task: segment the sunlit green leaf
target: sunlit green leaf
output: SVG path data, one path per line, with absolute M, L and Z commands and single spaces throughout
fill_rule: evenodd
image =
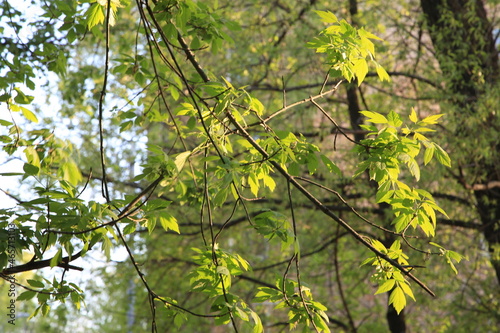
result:
M 445 166 L 450 167 L 451 167 L 451 160 L 447 153 L 441 147 L 437 145 L 434 146 L 437 148 L 434 153 L 435 156 L 439 163 L 440 163 Z
M 439 114 L 435 115 L 429 116 L 425 118 L 420 122 L 422 123 L 429 124 L 429 125 L 433 124 L 437 124 L 438 122 L 437 120 L 443 116 L 445 115 L 443 114 Z
M 386 71 L 382 66 L 377 65 L 376 67 L 376 71 L 380 80 L 390 82 L 391 80 L 389 75 Z
M 104 22 L 105 18 L 104 7 L 97 2 L 95 2 L 90 6 L 85 14 L 86 20 L 86 22 L 88 29 L 92 29 L 95 26 Z
M 414 108 L 411 109 L 411 113 L 409 117 L 409 118 L 413 123 L 417 123 L 418 122 L 418 118 L 416 113 L 414 109 Z
M 434 154 L 435 148 L 433 145 L 426 148 L 424 154 L 424 164 L 426 165 L 431 161 Z
M 398 285 L 391 293 L 389 299 L 389 304 L 392 304 L 397 313 L 399 314 L 403 309 L 406 305 L 406 299 L 403 291 Z
M 323 22 L 328 23 L 337 23 L 338 21 L 337 17 L 332 13 L 328 11 L 315 11 L 322 19 Z
M 388 292 L 388 291 L 392 290 L 394 286 L 396 281 L 392 279 L 386 281 L 382 284 L 381 284 L 375 293 L 375 295 L 382 293 Z
M 62 258 L 62 250 L 60 247 L 54 256 L 50 261 L 50 267 L 54 267 L 58 265 L 61 262 Z
M 187 151 L 177 155 L 175 159 L 175 164 L 177 168 L 178 172 L 180 172 L 183 168 L 185 164 L 187 159 L 191 156 L 191 151 Z
M 171 230 L 179 234 L 180 234 L 179 225 L 178 227 L 177 219 L 174 217 L 169 213 L 165 212 L 161 212 L 158 217 L 158 218 L 161 224 L 165 231 Z
M 388 122 L 387 118 L 383 115 L 379 113 L 375 112 L 367 111 L 360 111 L 361 115 L 362 114 L 368 118 L 367 121 L 374 123 L 386 124 Z

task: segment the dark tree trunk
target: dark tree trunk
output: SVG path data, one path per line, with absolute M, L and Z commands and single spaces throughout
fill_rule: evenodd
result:
M 364 135 L 359 133 L 360 128 L 361 129 L 360 125 L 364 122 L 362 116 L 359 112 L 361 111 L 359 104 L 358 93 L 357 87 L 355 82 L 347 85 L 347 96 L 348 108 L 350 119 L 351 126 L 355 133 L 354 135 L 354 139 L 359 142 L 360 140 L 364 139 Z M 355 26 L 357 25 L 357 17 L 358 11 L 357 0 L 349 0 L 349 11 L 351 19 L 351 23 Z
M 360 126 L 363 122 L 362 114 L 360 112 L 361 110 L 359 104 L 358 93 L 356 85 L 353 83 L 347 85 L 347 97 L 351 128 L 354 130 L 354 139 L 359 142 L 360 140 L 364 139 L 364 134 L 360 133 L 361 128 Z
M 405 315 L 404 310 L 400 312 L 400 314 L 399 315 L 391 304 L 388 308 L 386 316 L 388 321 L 389 327 L 391 333 L 405 333 L 406 331 L 406 326 Z
M 425 19 L 444 78 L 449 94 L 449 100 L 457 107 L 453 116 L 464 125 L 470 117 L 474 117 L 477 113 L 477 102 L 481 95 L 490 87 L 497 84 L 499 73 L 498 54 L 492 32 L 492 27 L 487 17 L 483 2 L 479 0 L 421 0 L 421 6 L 424 13 Z M 483 177 L 474 184 L 463 183 L 471 188 L 474 192 L 483 228 L 483 233 L 488 243 L 491 256 L 491 262 L 495 270 L 499 284 L 500 282 L 500 255 L 498 251 L 500 244 L 500 185 L 500 169 L 494 160 L 484 158 L 480 160 L 470 160 L 470 164 L 481 170 Z M 500 141 L 491 148 L 500 150 Z M 462 135 L 460 126 L 458 126 L 456 135 Z M 499 115 L 492 114 L 493 118 Z
M 363 124 L 363 118 L 359 111 L 361 111 L 358 94 L 359 94 L 356 82 L 347 85 L 346 91 L 351 127 L 355 131 L 354 138 L 358 142 L 364 138 L 364 135 L 358 131 L 361 129 L 360 125 Z M 406 325 L 404 309 L 398 314 L 392 305 L 388 305 L 386 316 L 389 328 L 391 333 L 406 333 Z M 352 25 L 357 25 L 357 21 L 356 19 L 358 12 L 358 7 L 357 0 L 349 0 L 349 11 L 351 18 Z M 389 234 L 387 239 L 382 240 L 386 245 L 388 248 L 395 239 Z M 384 211 L 385 206 L 389 206 L 385 203 L 381 203 L 380 206 L 381 210 Z M 370 183 L 376 187 L 376 182 Z
M 481 0 L 421 0 L 421 5 L 441 69 L 443 71 L 449 92 L 455 95 L 455 102 L 467 106 L 475 102 L 482 92 L 485 85 L 478 83 L 483 77 L 486 83 L 495 83 L 498 77 L 498 54 L 492 34 L 492 28 Z

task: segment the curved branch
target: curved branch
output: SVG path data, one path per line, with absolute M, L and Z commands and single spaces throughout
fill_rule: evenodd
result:
M 321 211 L 339 224 L 357 240 L 363 245 L 369 249 L 378 256 L 382 258 L 398 269 L 416 283 L 423 289 L 432 296 L 435 297 L 435 293 L 421 281 L 412 274 L 404 267 L 396 261 L 378 250 L 368 241 L 345 221 L 339 217 L 300 184 L 296 180 L 296 179 L 287 172 L 280 164 L 273 160 L 269 160 L 269 163 L 289 182 L 297 189 L 312 203 Z M 237 129 L 241 134 L 263 157 L 268 158 L 269 154 L 265 151 L 237 121 L 232 114 L 228 110 L 227 116 L 230 121 Z
M 51 259 L 42 260 L 38 261 L 32 261 L 25 264 L 20 265 L 7 268 L 3 270 L 0 274 L 6 275 L 10 275 L 18 273 L 36 270 L 43 268 L 50 267 Z M 66 269 L 71 269 L 81 271 L 83 271 L 83 268 L 71 265 L 69 263 L 81 257 L 83 253 L 83 249 L 77 253 L 77 254 L 65 257 L 63 257 L 60 263 L 55 266 L 60 267 Z

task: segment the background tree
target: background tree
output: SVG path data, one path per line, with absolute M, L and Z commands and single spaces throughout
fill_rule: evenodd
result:
M 22 40 L 20 17 L 25 15 L 3 1 L 4 25 L 10 29 L 3 42 L 3 101 L 30 120 L 45 113 L 42 108 L 33 113 L 22 106 L 32 101 L 22 85 L 34 88 L 34 74 L 58 73 L 57 94 L 61 118 L 43 119 L 43 126 L 32 129 L 5 119 L 4 150 L 10 154 L 23 153 L 23 176 L 30 185 L 30 195 L 15 196 L 19 204 L 16 210 L 5 210 L 5 225 L 13 218 L 21 233 L 16 249 L 28 248 L 35 252 L 32 260 L 17 270 L 57 265 L 74 270 L 73 260 L 93 248 L 113 259 L 113 244 L 126 246 L 132 258 L 92 272 L 104 281 L 87 284 L 89 309 L 95 330 L 143 331 L 152 325 L 162 330 L 182 324 L 185 331 L 208 330 L 216 323 L 234 322 L 235 330 L 248 320 L 258 330 L 257 312 L 267 331 L 280 330 L 289 323 L 301 322 L 314 331 L 326 330 L 323 304 L 331 326 L 344 331 L 385 331 L 388 324 L 373 313 L 395 313 L 383 298 L 370 296 L 378 289 L 366 281 L 373 271 L 358 266 L 365 258 L 391 273 L 400 271 L 381 259 L 388 248 L 396 259 L 400 242 L 406 254 L 422 248 L 421 256 L 412 253 L 410 264 L 433 269 L 411 268 L 431 289 L 450 300 L 436 302 L 413 289 L 418 302 L 408 304 L 406 317 L 388 315 L 390 329 L 407 326 L 417 331 L 472 330 L 482 321 L 485 330 L 498 326 L 497 286 L 490 283 L 493 276 L 488 261 L 495 263 L 495 229 L 482 229 L 494 226 L 494 168 L 498 142 L 494 79 L 496 51 L 488 18 L 481 2 L 459 3 L 450 2 L 448 13 L 443 3 L 403 1 L 388 8 L 387 4 L 346 2 L 334 5 L 320 1 L 217 3 L 185 1 L 136 2 L 102 1 L 79 5 L 75 2 L 39 3 L 44 15 L 32 22 L 33 34 Z M 400 202 L 386 188 L 394 178 L 395 162 L 408 165 L 397 179 L 414 186 L 414 178 L 420 178 L 419 187 L 430 190 L 451 219 L 439 219 L 438 241 L 443 247 L 428 245 L 428 240 L 403 237 L 415 213 L 421 228 L 413 236 L 434 235 L 429 208 L 422 210 L 423 196 L 403 191 L 406 201 Z M 380 135 L 377 140 L 361 141 L 373 127 L 362 127 L 361 108 L 385 114 L 364 113 L 366 121 L 397 128 L 400 120 L 391 110 L 410 115 L 409 125 L 429 116 L 426 126 L 435 123 L 438 101 L 444 113 L 461 110 L 446 117 L 435 137 L 422 130 L 419 137 L 402 127 L 395 137 Z M 326 26 L 320 24 L 314 10 L 328 10 L 386 39 L 377 42 L 377 60 L 390 72 L 393 83 L 380 83 L 374 76 L 386 77 L 378 65 L 371 63 L 367 73 L 363 60 L 374 36 L 358 31 L 323 11 L 320 16 L 331 28 L 319 39 L 313 39 Z M 75 305 L 80 301 L 78 286 L 29 280 L 32 289 L 60 292 L 54 298 L 64 300 L 69 291 Z M 458 279 L 442 281 L 445 267 L 462 258 L 447 247 L 470 256 Z M 421 169 L 433 157 L 445 165 L 450 163 L 446 154 L 426 138 L 442 142 L 456 160 L 449 172 L 435 163 Z M 410 296 L 405 283 L 391 278 L 380 281 L 379 291 L 404 291 Z M 326 53 L 330 68 L 304 44 L 321 49 L 327 39 L 336 45 Z M 40 312 L 47 313 L 52 301 L 28 291 L 22 298 L 37 297 Z M 426 151 L 419 164 L 413 163 L 412 138 Z M 487 257 L 481 250 L 482 233 L 492 249 Z M 70 138 L 66 142 L 55 137 L 53 128 L 69 127 L 72 135 L 56 130 L 56 136 Z M 272 308 L 279 299 L 291 314 Z M 358 244 L 366 239 L 378 258 Z M 353 229 L 356 234 L 341 228 L 329 218 Z M 361 159 L 351 152 L 356 140 Z M 393 160 L 389 147 L 399 147 Z M 336 51 L 343 46 L 347 61 Z M 456 26 L 464 27 L 457 40 Z M 253 272 L 244 271 L 249 261 Z M 307 283 L 315 298 L 303 287 Z M 401 296 L 396 307 L 401 312 Z M 342 76 L 352 83 L 338 81 Z

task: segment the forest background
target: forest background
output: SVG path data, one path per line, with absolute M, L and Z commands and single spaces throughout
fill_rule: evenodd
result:
M 498 1 L 463 0 L 379 1 L 202 1 L 186 0 L 2 1 L 0 7 L 0 138 L 3 153 L 0 188 L 5 202 L 0 210 L 1 331 L 94 332 L 279 332 L 294 328 L 309 332 L 497 332 L 500 325 L 500 192 L 498 52 Z

